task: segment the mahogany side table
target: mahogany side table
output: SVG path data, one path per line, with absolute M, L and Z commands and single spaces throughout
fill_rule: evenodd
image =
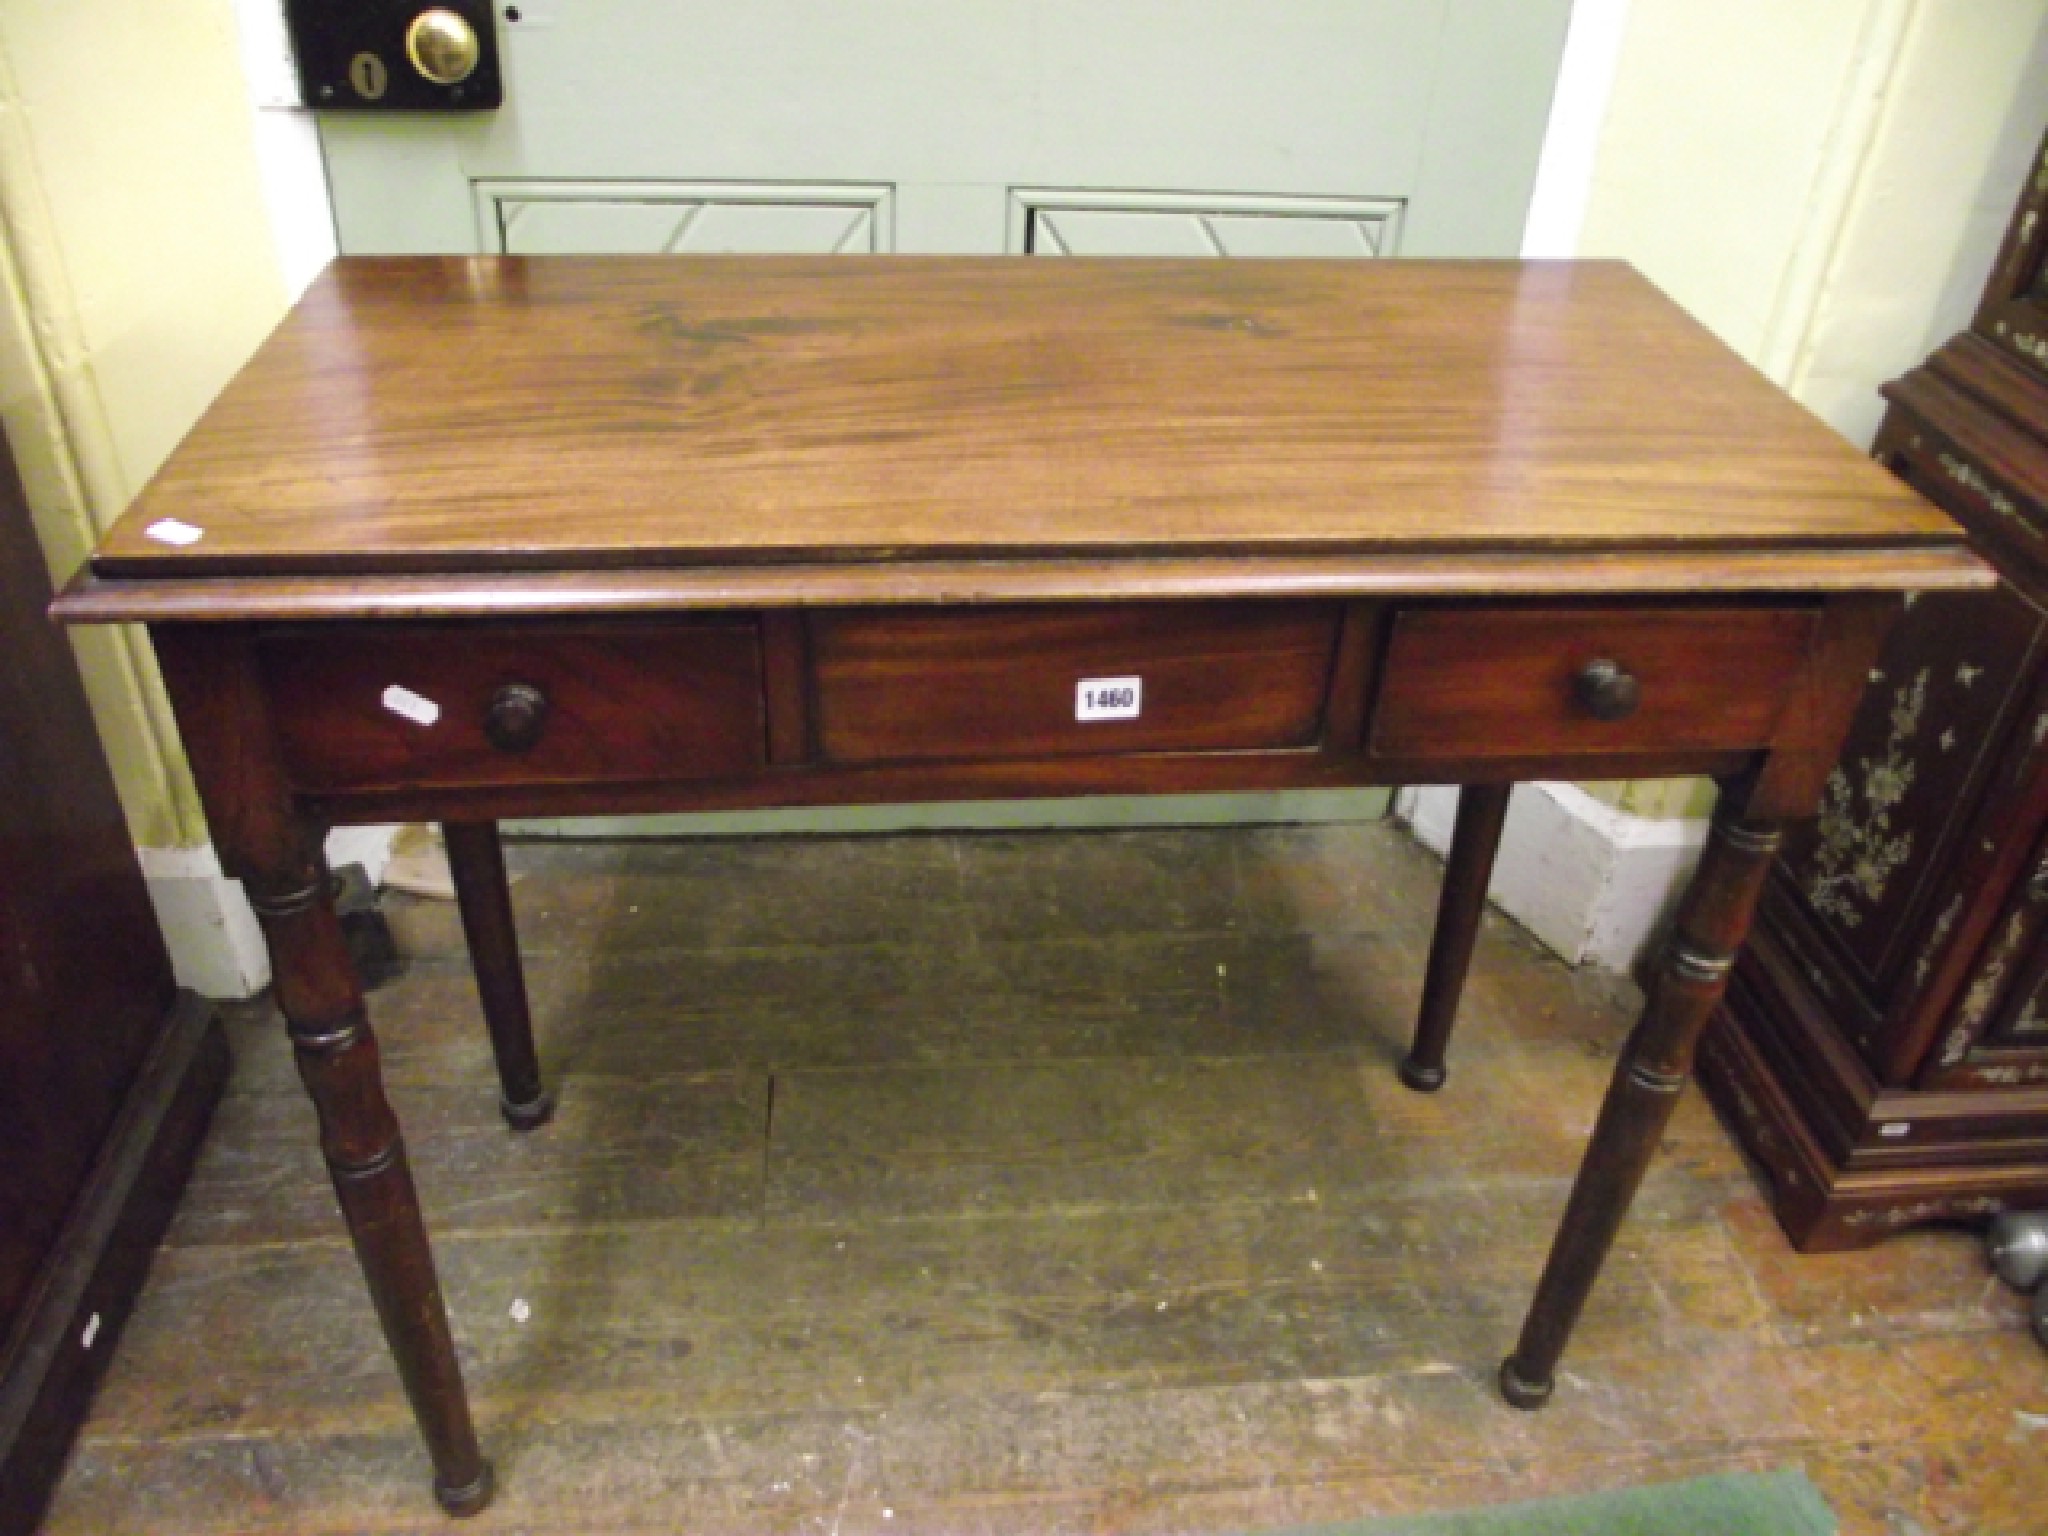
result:
M 1810 815 L 1900 594 L 1989 584 L 1954 525 L 1783 397 L 1623 265 L 1108 262 L 835 258 L 344 258 L 322 276 L 180 447 L 55 607 L 65 621 L 148 624 L 224 865 L 250 890 L 342 1210 L 450 1512 L 480 1509 L 491 1493 L 373 1032 L 328 897 L 320 842 L 332 823 L 437 818 L 448 837 L 509 1121 L 524 1129 L 547 1118 L 496 836 L 498 818 L 644 810 L 1438 782 L 1465 786 L 1407 1083 L 1436 1089 L 1510 786 L 1520 778 L 1712 773 L 1723 786 L 1714 829 L 1640 1020 L 1622 1054 L 1501 1390 L 1517 1406 L 1537 1407 L 1692 1063 L 1786 819 Z

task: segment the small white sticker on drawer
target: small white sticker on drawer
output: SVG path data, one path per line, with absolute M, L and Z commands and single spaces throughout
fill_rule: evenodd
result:
M 1081 679 L 1077 684 L 1076 703 L 1076 720 L 1082 722 L 1139 718 L 1142 705 L 1142 678 L 1135 676 Z
M 203 537 L 203 529 L 173 518 L 165 518 L 149 525 L 144 531 L 146 536 L 155 541 L 176 546 L 187 546 L 197 542 Z
M 382 706 L 393 713 L 422 726 L 432 726 L 440 719 L 441 709 L 437 703 L 402 686 L 393 684 L 385 689 L 381 697 Z

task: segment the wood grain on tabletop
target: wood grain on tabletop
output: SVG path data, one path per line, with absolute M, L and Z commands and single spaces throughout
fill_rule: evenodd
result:
M 1957 544 L 1955 526 L 1800 409 L 1623 264 L 1049 261 L 984 258 L 404 258 L 344 258 L 324 273 L 103 543 L 94 568 L 103 575 L 405 571 L 1080 554 L 1313 554 L 1343 551 L 1629 550 Z M 168 517 L 203 531 L 184 547 L 152 540 L 144 530 Z

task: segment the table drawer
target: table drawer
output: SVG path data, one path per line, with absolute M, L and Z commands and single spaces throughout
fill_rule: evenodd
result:
M 841 762 L 1021 759 L 1171 750 L 1233 750 L 1308 746 L 1318 739 L 1340 618 L 1336 603 L 1253 603 L 1036 606 L 945 612 L 858 610 L 819 615 L 812 624 L 818 743 L 825 760 Z
M 273 633 L 261 641 L 262 662 L 282 751 L 296 786 L 311 791 L 430 786 L 596 782 L 707 778 L 751 771 L 765 761 L 765 725 L 758 632 L 752 620 L 694 620 L 661 624 L 529 626 L 404 625 L 327 634 L 313 627 Z
M 1591 755 L 1761 747 L 1769 742 L 1814 633 L 1818 613 L 1810 608 L 1465 608 L 1417 607 L 1396 614 L 1368 739 L 1374 754 L 1391 757 L 1488 758 L 1560 752 Z

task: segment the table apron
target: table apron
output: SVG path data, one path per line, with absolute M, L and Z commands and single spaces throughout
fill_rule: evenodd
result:
M 1407 603 L 1251 600 L 653 615 L 618 618 L 258 625 L 243 630 L 287 784 L 301 807 L 330 822 L 535 816 L 1326 788 L 1742 773 L 1775 747 L 1820 625 L 1820 604 L 1795 598 L 1745 603 L 1648 599 L 1630 601 Z

